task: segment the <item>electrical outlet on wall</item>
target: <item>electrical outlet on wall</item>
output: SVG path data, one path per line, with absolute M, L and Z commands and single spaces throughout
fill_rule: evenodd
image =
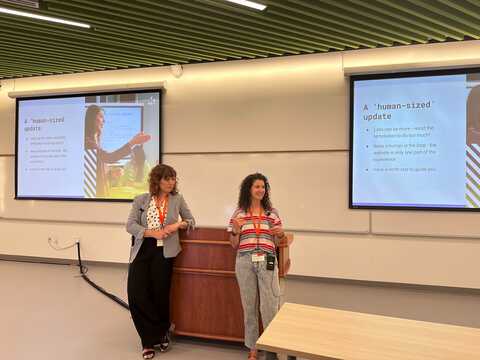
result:
M 48 242 L 53 245 L 57 245 L 58 247 L 58 237 L 54 235 L 50 235 L 48 238 Z

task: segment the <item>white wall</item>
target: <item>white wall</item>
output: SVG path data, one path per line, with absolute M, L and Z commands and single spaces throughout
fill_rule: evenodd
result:
M 178 169 L 182 190 L 201 226 L 223 227 L 235 205 L 239 183 L 247 173 L 262 171 L 271 179 L 273 204 L 281 211 L 286 227 L 295 234 L 295 243 L 291 250 L 292 274 L 326 277 L 480 288 L 476 259 L 480 256 L 480 229 L 477 225 L 480 215 L 442 212 L 399 212 L 348 210 L 348 86 L 343 70 L 399 69 L 480 63 L 480 41 L 425 45 L 246 61 L 188 65 L 180 79 L 173 78 L 167 67 L 20 79 L 3 81 L 0 91 L 0 254 L 66 258 L 76 258 L 73 250 L 58 252 L 48 247 L 47 238 L 54 236 L 62 246 L 70 244 L 74 237 L 81 237 L 83 256 L 89 260 L 127 262 L 130 241 L 122 226 L 130 209 L 128 204 L 27 201 L 14 201 L 14 144 L 15 102 L 7 97 L 7 92 L 50 88 L 167 80 L 167 87 L 163 111 L 164 129 L 164 161 Z

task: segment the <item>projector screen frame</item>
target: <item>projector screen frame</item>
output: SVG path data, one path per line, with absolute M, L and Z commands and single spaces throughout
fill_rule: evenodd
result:
M 58 197 L 46 197 L 18 196 L 18 147 L 19 143 L 18 139 L 19 133 L 19 101 L 54 99 L 78 97 L 101 96 L 121 95 L 128 94 L 155 93 L 159 93 L 159 112 L 158 117 L 159 129 L 158 140 L 159 138 L 158 150 L 159 154 L 158 163 L 161 164 L 163 160 L 163 98 L 165 89 L 161 87 L 157 88 L 149 88 L 137 89 L 133 88 L 114 90 L 103 90 L 87 92 L 54 94 L 35 96 L 15 97 L 15 167 L 14 171 L 15 179 L 15 200 L 27 200 L 58 201 L 95 202 L 126 203 L 134 201 L 131 199 L 119 199 L 97 198 L 80 198 Z M 143 130 L 144 123 L 143 114 L 144 110 L 142 108 L 142 121 L 141 125 Z
M 349 92 L 348 96 L 349 102 L 349 167 L 349 201 L 348 208 L 356 210 L 378 210 L 387 211 L 392 210 L 396 211 L 400 210 L 407 211 L 433 211 L 456 212 L 480 212 L 480 208 L 439 207 L 417 206 L 400 206 L 396 205 L 390 206 L 368 205 L 353 205 L 353 162 L 354 140 L 354 87 L 355 81 L 368 80 L 393 79 L 399 78 L 435 76 L 480 73 L 480 66 L 470 67 L 442 69 L 422 70 L 391 72 L 374 73 L 362 74 L 349 74 Z

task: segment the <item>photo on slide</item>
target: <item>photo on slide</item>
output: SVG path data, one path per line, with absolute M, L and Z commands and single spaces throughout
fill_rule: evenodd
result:
M 466 157 L 466 192 L 465 194 L 468 208 L 480 208 L 480 74 L 467 74 L 467 87 L 469 90 L 467 101 L 467 112 Z
M 151 168 L 161 161 L 161 92 L 157 90 L 118 92 L 21 99 L 17 99 L 17 165 L 16 198 L 21 199 L 128 201 L 137 195 L 148 191 L 148 174 Z

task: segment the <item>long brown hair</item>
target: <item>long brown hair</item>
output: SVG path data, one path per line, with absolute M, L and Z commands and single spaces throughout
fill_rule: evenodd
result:
M 149 191 L 151 195 L 156 196 L 160 196 L 160 183 L 161 179 L 176 178 L 176 172 L 173 167 L 165 164 L 157 164 L 151 171 L 149 175 Z M 174 188 L 170 194 L 174 195 L 178 193 L 177 186 L 176 182 Z
M 85 148 L 89 147 L 88 146 L 88 141 L 97 141 L 101 134 L 97 134 L 96 120 L 97 114 L 103 111 L 101 107 L 97 105 L 90 105 L 87 109 L 85 115 L 85 132 L 84 136 L 85 140 Z
M 480 132 L 480 86 L 474 86 L 471 90 L 468 96 L 467 101 L 467 134 L 467 144 L 478 143 L 479 140 L 475 133 L 472 134 L 471 130 L 478 132 Z

